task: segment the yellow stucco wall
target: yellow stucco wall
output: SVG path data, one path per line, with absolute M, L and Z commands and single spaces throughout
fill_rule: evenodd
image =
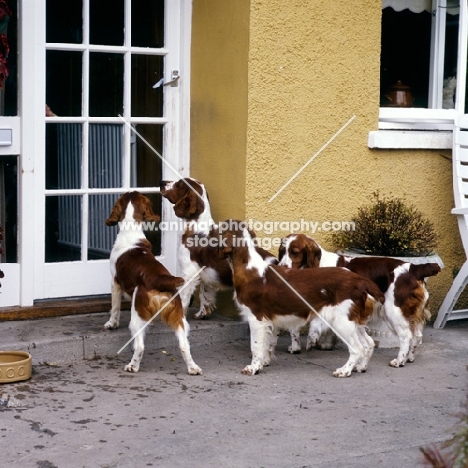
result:
M 360 205 L 368 203 L 373 192 L 378 190 L 381 195 L 402 197 L 422 211 L 435 225 L 439 238 L 438 252 L 447 266 L 442 273 L 428 281 L 433 314 L 437 310 L 452 282 L 452 269 L 461 266 L 465 258 L 456 222 L 450 211 L 453 205 L 450 151 L 410 150 L 370 150 L 367 145 L 368 134 L 378 126 L 381 3 L 374 0 L 338 1 L 320 0 L 249 0 L 194 0 L 194 21 L 192 63 L 192 167 L 194 175 L 208 181 L 219 218 L 238 217 L 259 221 L 348 221 Z M 270 203 L 270 198 L 354 115 L 354 120 Z M 225 65 L 229 71 L 219 79 L 201 66 L 208 63 Z M 312 236 L 326 248 L 332 248 L 329 234 L 317 232 Z M 245 207 L 243 213 L 238 193 L 245 187 Z M 230 180 L 238 182 L 243 179 L 244 186 L 231 190 Z M 216 158 L 215 172 L 211 172 L 210 164 Z M 214 45 L 214 37 L 220 38 L 219 45 Z M 281 236 L 287 232 L 277 230 L 276 235 Z M 242 33 L 234 32 L 240 24 Z
M 249 11 L 249 0 L 193 0 L 192 40 L 191 99 L 191 175 L 203 181 L 207 187 L 210 199 L 214 219 L 218 221 L 230 217 L 243 219 L 245 215 L 245 169 L 247 122 Z

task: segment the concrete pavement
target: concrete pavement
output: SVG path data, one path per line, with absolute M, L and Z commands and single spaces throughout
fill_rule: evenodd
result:
M 399 369 L 389 368 L 388 363 L 397 353 L 396 349 L 376 349 L 366 374 L 353 374 L 349 379 L 334 379 L 331 372 L 347 360 L 347 352 L 341 343 L 335 351 L 311 351 L 296 355 L 288 355 L 289 336 L 280 336 L 276 361 L 255 377 L 243 376 L 240 371 L 249 361 L 248 327 L 244 323 L 215 316 L 207 321 L 190 320 L 192 353 L 195 361 L 203 368 L 203 376 L 188 376 L 174 334 L 158 321 L 147 335 L 145 356 L 139 374 L 129 374 L 122 370 L 131 357 L 131 348 L 115 354 L 131 338 L 127 329 L 129 312 L 123 312 L 122 328 L 113 332 L 101 330 L 108 314 L 96 314 L 29 321 L 0 322 L 0 350 L 14 349 L 30 351 L 33 357 L 33 375 L 29 381 L 0 385 L 0 467 L 182 467 L 282 468 L 287 467 L 422 467 L 420 448 L 449 438 L 456 428 L 458 412 L 467 395 L 468 321 L 451 322 L 442 330 L 427 328 L 415 362 Z

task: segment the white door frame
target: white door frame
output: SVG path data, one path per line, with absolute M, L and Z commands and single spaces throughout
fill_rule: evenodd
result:
M 18 236 L 18 264 L 1 264 L 6 276 L 3 281 L 1 306 L 17 305 L 26 306 L 33 305 L 35 299 L 74 296 L 73 289 L 67 287 L 86 274 L 86 268 L 74 262 L 64 263 L 66 275 L 52 275 L 53 264 L 46 264 L 44 260 L 45 218 L 45 61 L 46 54 L 45 41 L 46 34 L 45 0 L 19 0 L 18 14 L 19 68 L 18 84 L 19 92 L 19 114 L 21 121 L 20 154 L 18 164 L 19 181 Z M 164 105 L 179 108 L 179 119 L 164 126 L 164 154 L 170 154 L 172 165 L 176 170 L 177 175 L 163 163 L 163 177 L 173 179 L 179 176 L 189 176 L 190 94 L 190 53 L 192 0 L 166 0 L 166 14 L 180 20 L 180 34 L 172 28 L 166 28 L 166 43 L 180 42 L 180 56 L 168 54 L 165 61 L 165 78 L 169 77 L 172 70 L 178 70 L 181 77 L 177 88 L 166 87 Z M 176 274 L 176 252 L 178 240 L 176 233 L 169 235 L 163 232 L 161 261 Z M 108 290 L 94 289 L 92 280 L 85 295 L 110 293 L 110 275 L 108 279 Z M 164 201 L 162 219 L 174 220 L 173 209 Z M 108 261 L 96 261 L 100 275 L 109 275 Z M 11 285 L 11 294 L 5 295 L 5 289 Z M 69 292 L 61 295 L 63 285 Z M 16 281 L 16 291 L 13 286 Z

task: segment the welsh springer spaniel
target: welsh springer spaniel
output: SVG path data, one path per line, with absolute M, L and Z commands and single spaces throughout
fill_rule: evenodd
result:
M 192 359 L 188 338 L 189 328 L 177 289 L 185 283 L 181 277 L 174 277 L 152 254 L 151 245 L 144 235 L 141 223 L 145 221 L 159 221 L 160 217 L 152 211 L 150 200 L 136 191 L 124 193 L 116 202 L 109 217 L 106 221 L 107 226 L 121 225 L 110 256 L 110 266 L 112 278 L 112 307 L 109 319 L 103 327 L 107 329 L 117 328 L 119 323 L 122 294 L 131 297 L 131 318 L 129 326 L 134 342 L 134 354 L 129 364 L 124 367 L 127 372 L 138 372 L 144 351 L 144 335 L 146 327 L 155 315 L 160 313 L 162 321 L 173 328 L 178 339 L 180 350 L 190 375 L 202 374 L 202 370 Z
M 429 318 L 426 306 L 429 295 L 425 286 L 425 279 L 440 273 L 440 266 L 436 263 L 429 263 L 417 265 L 391 258 L 383 257 L 358 257 L 352 258 L 340 256 L 334 253 L 325 251 L 311 238 L 302 234 L 287 236 L 283 241 L 279 252 L 280 264 L 294 268 L 303 268 L 307 266 L 306 258 L 310 255 L 311 248 L 315 248 L 315 255 L 319 255 L 321 266 L 328 266 L 332 263 L 350 270 L 373 281 L 385 296 L 385 304 L 375 313 L 379 313 L 399 339 L 400 345 L 398 356 L 389 363 L 391 367 L 399 367 L 404 366 L 406 362 L 414 362 L 414 350 L 421 342 L 425 321 Z M 322 322 L 312 320 L 307 341 L 307 349 L 313 347 L 317 342 L 324 328 Z M 299 330 L 290 330 L 293 341 L 290 349 L 300 349 L 300 343 Z M 316 251 L 317 245 L 320 250 L 320 254 Z M 324 265 L 321 262 L 325 259 Z
M 268 264 L 255 249 L 253 237 L 247 229 L 231 229 L 219 233 L 220 256 L 228 259 L 233 272 L 233 279 L 235 290 L 235 300 L 242 316 L 250 325 L 252 361 L 241 372 L 248 375 L 254 375 L 271 362 L 276 342 L 277 329 L 306 324 L 314 313 L 312 308 L 339 333 L 348 346 L 350 355 L 347 363 L 332 374 L 336 377 L 348 377 L 353 370 L 359 372 L 365 372 L 374 347 L 374 341 L 366 334 L 365 327 L 368 318 L 372 313 L 375 301 L 383 302 L 385 298 L 375 283 L 344 268 L 325 268 L 291 269 Z
M 182 303 L 185 310 L 188 308 L 192 294 L 199 284 L 199 293 L 200 309 L 194 316 L 197 320 L 209 317 L 216 306 L 216 291 L 221 290 L 228 290 L 233 288 L 232 273 L 227 260 L 219 258 L 217 248 L 208 243 L 212 229 L 216 227 L 211 214 L 209 198 L 204 184 L 194 178 L 185 178 L 177 181 L 162 181 L 160 185 L 161 195 L 174 205 L 173 209 L 176 216 L 184 220 L 185 230 L 181 238 L 178 254 L 179 265 L 182 276 L 186 281 L 193 278 L 200 268 L 205 267 L 197 279 L 192 280 L 189 287 L 185 288 L 181 293 Z M 258 252 L 264 257 L 276 262 L 276 257 L 263 249 L 257 248 Z

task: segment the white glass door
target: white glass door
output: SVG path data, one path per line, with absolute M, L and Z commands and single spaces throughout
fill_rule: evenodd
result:
M 181 124 L 188 121 L 188 44 L 180 39 L 190 26 L 189 2 L 179 0 L 23 0 L 23 26 L 32 28 L 24 37 L 33 56 L 33 64 L 25 64 L 29 79 L 24 105 L 30 100 L 29 120 L 23 123 L 23 151 L 29 151 L 32 159 L 25 158 L 26 168 L 22 189 L 24 200 L 30 200 L 30 205 L 22 207 L 21 223 L 22 231 L 21 240 L 25 242 L 29 225 L 35 229 L 30 235 L 34 247 L 23 245 L 22 252 L 35 258 L 32 268 L 21 262 L 23 304 L 38 299 L 105 294 L 110 292 L 109 255 L 118 229 L 105 227 L 105 222 L 118 195 L 129 190 L 139 190 L 152 199 L 156 211 L 164 218 L 171 217 L 171 211 L 164 212 L 158 187 L 160 179 L 178 177 L 188 166 L 188 134 Z M 146 234 L 153 244 L 154 252 L 170 270 L 175 271 L 175 233 L 154 231 Z M 171 86 L 153 86 L 162 79 L 167 82 L 176 75 L 181 77 Z M 29 206 L 33 211 L 33 222 L 28 220 L 25 211 Z M 29 143 L 24 137 L 28 128 L 32 134 Z M 24 75 L 22 84 L 25 88 L 28 77 Z M 31 174 L 27 167 L 29 163 L 33 169 Z

